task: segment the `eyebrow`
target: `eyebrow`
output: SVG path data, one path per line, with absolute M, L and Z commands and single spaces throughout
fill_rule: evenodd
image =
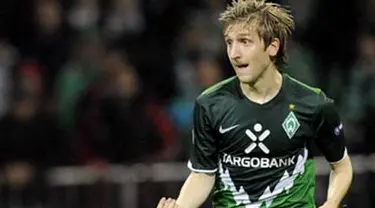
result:
M 248 33 L 239 33 L 239 34 L 235 36 L 239 37 L 250 36 L 250 34 Z M 228 36 L 227 34 L 225 35 L 224 36 L 225 39 L 229 37 Z

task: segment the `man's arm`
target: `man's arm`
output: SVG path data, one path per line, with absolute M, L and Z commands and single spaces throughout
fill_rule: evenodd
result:
M 194 108 L 194 127 L 192 131 L 192 144 L 190 150 L 190 159 L 188 163 L 188 168 L 192 171 L 182 187 L 176 203 L 179 208 L 198 208 L 208 197 L 215 183 L 215 177 L 218 167 L 217 143 L 214 137 L 214 129 L 212 128 L 211 119 L 208 114 L 206 108 L 201 103 L 197 101 Z M 170 204 L 172 207 L 173 200 L 169 200 L 169 203 L 164 201 L 159 202 L 158 208 L 168 208 Z
M 214 185 L 215 181 L 215 174 L 209 173 L 205 173 L 191 172 L 189 176 L 182 187 L 178 198 L 177 199 L 177 204 L 179 208 L 197 208 L 203 204 L 209 195 Z
M 339 207 L 340 204 L 347 192 L 351 184 L 353 176 L 353 172 L 350 157 L 346 154 L 344 158 L 340 161 L 333 163 L 330 164 L 332 170 L 330 174 L 329 184 L 326 203 L 322 206 L 322 208 L 329 207 L 335 207 L 333 208 Z
M 218 160 L 217 151 L 217 143 L 214 137 L 214 130 L 211 124 L 211 120 L 208 115 L 207 110 L 197 101 L 194 110 L 194 127 L 192 133 L 192 145 L 190 151 L 190 159 L 188 163 L 188 167 L 191 171 L 191 173 L 185 182 L 180 192 L 180 194 L 177 200 L 177 205 L 183 208 L 197 208 L 206 200 L 212 189 L 215 181 L 215 176 L 217 169 Z
M 320 208 L 338 208 L 338 207 L 346 194 L 351 184 L 353 173 L 352 166 L 347 151 L 345 143 L 344 128 L 343 124 L 332 100 L 327 99 L 326 103 L 322 105 L 318 114 L 318 126 L 315 140 L 317 145 L 327 160 L 330 164 L 331 170 L 330 178 L 326 203 Z

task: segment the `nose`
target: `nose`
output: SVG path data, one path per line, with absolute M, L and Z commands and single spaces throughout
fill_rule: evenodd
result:
M 234 58 L 234 60 L 240 58 L 241 54 L 238 46 L 236 45 L 238 44 L 233 43 L 232 45 L 228 47 L 228 52 L 229 58 L 233 60 Z

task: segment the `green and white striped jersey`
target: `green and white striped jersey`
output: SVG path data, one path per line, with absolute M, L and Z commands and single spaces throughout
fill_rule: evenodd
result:
M 335 162 L 342 159 L 346 151 L 344 142 L 343 127 L 332 100 L 327 97 L 321 90 L 310 87 L 294 79 L 287 74 L 283 74 L 282 87 L 278 94 L 270 101 L 264 104 L 258 104 L 251 101 L 242 94 L 237 77 L 233 77 L 223 81 L 206 90 L 197 98 L 194 110 L 194 124 L 191 153 L 188 166 L 192 171 L 216 174 L 216 181 L 213 194 L 213 207 L 218 208 L 315 208 L 315 176 L 313 159 L 311 153 L 311 145 L 315 143 L 329 162 Z

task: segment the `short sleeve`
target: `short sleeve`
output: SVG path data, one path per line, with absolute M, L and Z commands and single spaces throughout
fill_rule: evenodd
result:
M 217 148 L 215 140 L 213 134 L 214 132 L 211 126 L 210 120 L 208 115 L 206 111 L 202 105 L 196 102 L 194 107 L 193 120 L 192 140 L 192 144 L 190 152 L 190 159 L 188 163 L 188 168 L 195 172 L 214 173 L 217 171 L 218 158 L 217 153 Z
M 343 124 L 337 111 L 334 106 L 334 102 L 328 102 L 322 105 L 318 113 L 318 125 L 316 134 L 316 138 L 315 138 L 317 146 L 326 158 L 328 162 L 332 163 L 340 161 L 347 154 L 345 144 Z

